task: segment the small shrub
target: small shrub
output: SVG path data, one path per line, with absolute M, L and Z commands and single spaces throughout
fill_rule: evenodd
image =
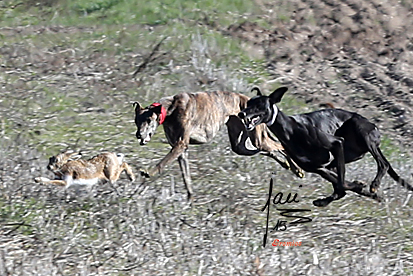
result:
M 90 14 L 94 12 L 107 10 L 120 3 L 123 0 L 98 0 L 96 1 L 90 2 L 88 1 L 80 3 L 75 4 L 74 9 L 79 12 L 87 14 Z

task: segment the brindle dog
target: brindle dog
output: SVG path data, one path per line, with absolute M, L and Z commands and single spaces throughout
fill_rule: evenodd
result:
M 210 142 L 224 124 L 226 124 L 232 149 L 236 154 L 249 156 L 259 153 L 272 157 L 285 168 L 290 169 L 299 177 L 303 177 L 303 172 L 285 153 L 283 147 L 269 135 L 268 129 L 264 124 L 256 127 L 254 131 L 248 132 L 238 117 L 237 114 L 246 107 L 249 97 L 237 93 L 217 91 L 211 92 L 183 93 L 162 98 L 156 103 L 144 108 L 139 103 L 135 101 L 135 123 L 137 127 L 136 136 L 142 146 L 148 143 L 159 125 L 163 125 L 166 137 L 172 149 L 158 164 L 147 172 L 143 170 L 142 174 L 147 177 L 160 173 L 167 164 L 177 158 L 181 169 L 183 178 L 188 194 L 188 198 L 192 199 L 193 193 L 187 156 L 187 149 L 189 144 L 201 144 Z M 281 153 L 282 159 L 278 158 L 277 153 Z

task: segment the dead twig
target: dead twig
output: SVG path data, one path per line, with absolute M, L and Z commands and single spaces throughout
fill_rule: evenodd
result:
M 137 68 L 133 74 L 133 78 L 135 78 L 137 74 L 144 70 L 149 63 L 155 60 L 161 56 L 165 55 L 165 53 L 164 53 L 159 56 L 155 56 L 159 50 L 159 49 L 161 45 L 166 39 L 168 37 L 164 37 L 157 43 L 150 53 Z

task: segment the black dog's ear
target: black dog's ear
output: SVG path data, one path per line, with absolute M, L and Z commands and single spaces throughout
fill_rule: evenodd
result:
M 133 105 L 135 108 L 135 112 L 136 114 L 140 114 L 140 113 L 142 109 L 142 107 L 139 102 L 138 103 L 137 101 L 133 103 Z
M 257 93 L 257 96 L 263 96 L 263 95 L 259 87 L 253 87 L 251 90 L 251 92 L 254 92 L 256 89 Z
M 271 102 L 273 103 L 277 103 L 280 102 L 284 94 L 287 92 L 288 88 L 286 87 L 281 87 L 277 89 L 269 96 Z
M 160 114 L 161 114 L 162 109 L 162 105 L 156 105 L 158 106 L 154 106 L 150 108 L 153 112 L 159 115 Z

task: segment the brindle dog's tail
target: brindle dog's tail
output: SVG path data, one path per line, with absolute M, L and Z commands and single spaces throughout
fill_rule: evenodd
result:
M 387 171 L 390 176 L 397 182 L 402 186 L 406 188 L 407 190 L 412 191 L 413 191 L 413 186 L 410 184 L 405 180 L 398 175 L 394 170 L 388 161 L 384 156 L 380 149 L 379 150 L 380 155 L 381 155 L 388 165 L 388 169 Z

